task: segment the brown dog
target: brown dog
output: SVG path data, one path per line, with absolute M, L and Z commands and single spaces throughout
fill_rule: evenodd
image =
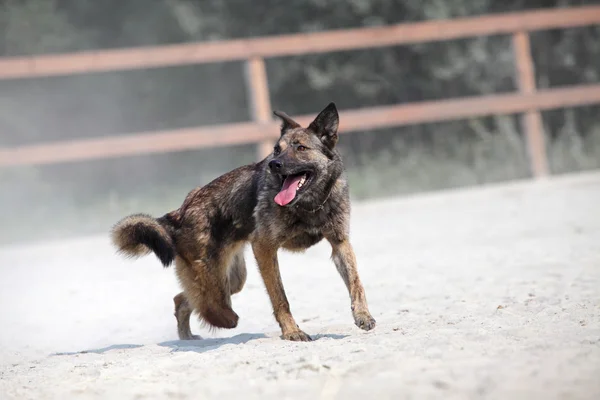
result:
M 144 214 L 128 216 L 117 223 L 112 232 L 113 242 L 121 253 L 131 256 L 139 256 L 154 252 L 166 268 L 175 260 L 177 276 L 184 291 L 174 298 L 179 337 L 183 339 L 199 338 L 191 334 L 189 319 L 192 312 L 197 312 L 201 319 L 214 327 L 235 328 L 239 317 L 231 308 L 231 295 L 241 291 L 246 280 L 246 267 L 243 252 L 246 243 L 250 242 L 284 339 L 298 341 L 310 341 L 310 337 L 299 328 L 291 313 L 280 275 L 277 254 L 279 248 L 301 252 L 325 238 L 332 246 L 332 259 L 349 291 L 355 324 L 365 330 L 373 330 L 376 322 L 369 312 L 363 287 L 358 275 L 355 256 L 349 240 L 349 224 L 350 206 L 348 185 L 343 175 L 343 164 L 336 147 L 339 119 L 335 105 L 331 102 L 307 128 L 303 128 L 282 111 L 273 113 L 282 120 L 281 135 L 272 153 L 262 161 L 237 168 L 190 192 L 180 208 L 156 219 Z

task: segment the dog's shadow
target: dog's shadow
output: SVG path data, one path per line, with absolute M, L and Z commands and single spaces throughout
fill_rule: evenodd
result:
M 171 348 L 173 352 L 190 351 L 201 353 L 208 351 L 217 349 L 225 345 L 240 345 L 256 339 L 265 339 L 270 337 L 264 334 L 240 334 L 235 336 L 224 338 L 209 338 L 194 340 L 175 340 L 158 343 L 159 346 Z
M 64 356 L 93 353 L 94 354 L 103 354 L 109 351 L 114 350 L 132 349 L 136 348 L 143 347 L 143 345 L 133 344 L 116 344 L 101 348 L 85 350 L 72 352 L 62 352 L 52 353 L 51 356 Z
M 191 351 L 201 353 L 208 351 L 217 349 L 227 344 L 237 345 L 244 344 L 250 341 L 258 339 L 272 339 L 281 340 L 280 336 L 269 336 L 262 334 L 241 334 L 227 338 L 216 338 L 193 340 L 176 340 L 158 343 L 159 346 L 170 347 L 174 352 Z M 346 335 L 332 334 L 316 334 L 318 335 L 312 335 L 313 342 L 322 338 L 337 339 L 342 339 L 348 336 Z
M 194 340 L 174 340 L 157 343 L 158 346 L 167 347 L 171 348 L 173 352 L 191 351 L 201 353 L 208 351 L 215 350 L 225 345 L 241 345 L 253 340 L 262 339 L 282 339 L 277 336 L 268 336 L 261 333 L 256 334 L 240 334 L 232 337 L 220 338 L 210 338 Z M 124 350 L 144 347 L 144 345 L 134 344 L 116 344 L 107 347 L 71 352 L 62 352 L 50 354 L 52 356 L 63 356 L 83 354 L 102 354 L 114 350 Z M 337 340 L 346 338 L 348 335 L 332 334 L 317 334 L 312 336 L 313 341 L 326 338 Z

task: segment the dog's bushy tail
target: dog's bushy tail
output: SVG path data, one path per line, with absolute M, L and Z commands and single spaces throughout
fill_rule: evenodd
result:
M 116 247 L 118 252 L 130 257 L 139 257 L 154 252 L 165 268 L 168 267 L 173 261 L 176 255 L 176 251 L 172 235 L 170 233 L 169 221 L 162 217 L 157 219 L 145 214 L 134 214 L 124 218 L 115 224 L 111 232 L 111 238 L 113 243 Z

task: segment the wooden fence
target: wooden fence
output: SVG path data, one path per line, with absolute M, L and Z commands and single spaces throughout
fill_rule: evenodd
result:
M 264 58 L 295 55 L 321 53 L 439 41 L 485 35 L 511 34 L 514 49 L 518 92 L 511 93 L 346 110 L 340 112 L 340 130 L 344 132 L 500 114 L 521 113 L 533 177 L 541 177 L 549 173 L 543 127 L 539 111 L 566 107 L 600 103 L 600 84 L 536 90 L 535 71 L 530 49 L 529 33 L 533 31 L 586 26 L 600 24 L 600 6 L 581 7 L 512 13 L 480 17 L 412 23 L 388 26 L 226 41 L 123 49 L 28 57 L 0 58 L 0 79 L 20 79 L 122 70 L 156 68 L 181 65 L 245 60 L 247 68 L 246 81 L 252 107 L 253 121 L 249 122 L 130 134 L 6 148 L 0 148 L 0 166 L 43 164 L 78 161 L 140 154 L 168 152 L 215 146 L 256 143 L 260 159 L 269 153 L 278 134 L 277 124 L 273 119 Z M 306 124 L 314 116 L 295 116 L 300 123 Z

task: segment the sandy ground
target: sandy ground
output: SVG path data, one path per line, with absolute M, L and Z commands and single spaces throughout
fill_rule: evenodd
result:
M 0 250 L 0 399 L 146 398 L 343 399 L 423 399 L 600 399 L 600 174 L 587 174 L 534 183 L 520 183 L 356 204 L 353 213 L 352 237 L 370 308 L 379 325 L 366 334 L 353 325 L 347 292 L 330 259 L 330 248 L 324 242 L 302 255 L 281 253 L 282 275 L 294 316 L 302 328 L 318 340 L 307 344 L 282 341 L 255 263 L 248 251 L 249 278 L 245 290 L 234 298 L 234 308 L 242 318 L 236 330 L 209 332 L 194 323 L 195 332 L 207 338 L 202 341 L 177 341 L 171 298 L 179 291 L 172 270 L 163 270 L 154 256 L 131 262 L 117 257 L 105 236 Z

